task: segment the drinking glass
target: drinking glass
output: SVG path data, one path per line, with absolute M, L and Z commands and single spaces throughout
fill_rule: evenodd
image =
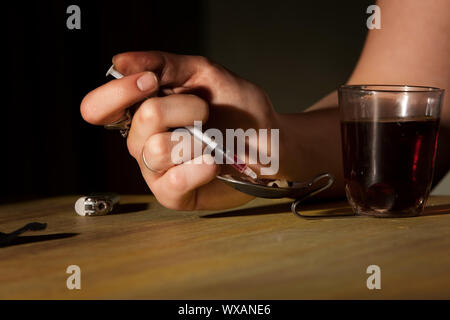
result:
M 441 107 L 444 90 L 431 87 L 400 85 L 344 85 L 339 88 L 339 106 L 341 118 L 341 132 L 345 185 L 347 198 L 355 214 L 382 217 L 399 217 L 416 216 L 422 213 L 431 188 L 437 144 Z

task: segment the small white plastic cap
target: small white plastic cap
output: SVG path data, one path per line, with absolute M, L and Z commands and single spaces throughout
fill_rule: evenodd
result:
M 82 197 L 78 199 L 75 204 L 75 210 L 77 214 L 81 216 L 85 216 L 86 215 L 85 206 L 85 197 Z
M 117 79 L 123 78 L 123 75 L 114 68 L 114 65 L 112 65 L 108 70 L 106 74 L 106 76 L 110 75 L 116 78 Z

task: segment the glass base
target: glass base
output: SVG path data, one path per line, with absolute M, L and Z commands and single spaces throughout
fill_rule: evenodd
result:
M 423 211 L 423 207 L 418 208 L 416 207 L 403 210 L 399 211 L 381 210 L 368 210 L 364 208 L 353 207 L 353 210 L 356 215 L 365 216 L 375 217 L 380 218 L 397 218 L 410 217 L 414 217 L 422 215 Z
M 373 201 L 369 202 L 357 201 L 352 196 L 347 185 L 346 188 L 346 193 L 348 201 L 353 211 L 356 215 L 365 216 L 375 217 L 380 218 L 394 218 L 413 217 L 422 215 L 426 202 L 428 195 L 429 189 L 424 196 L 409 202 L 410 207 L 406 206 L 404 208 L 400 209 L 395 205 L 393 201 L 387 201 L 384 197 L 379 197 L 384 201 L 379 201 L 377 202 Z

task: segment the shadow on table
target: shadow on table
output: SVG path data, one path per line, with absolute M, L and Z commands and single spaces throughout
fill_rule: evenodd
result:
M 299 206 L 299 211 L 303 216 L 301 217 L 314 219 L 323 218 L 338 218 L 354 216 L 349 206 L 345 203 L 339 202 L 340 203 L 332 202 L 320 202 L 316 201 L 311 201 Z M 232 210 L 223 212 L 203 215 L 201 218 L 218 218 L 242 216 L 248 216 L 285 213 L 292 214 L 291 209 L 291 202 L 277 204 Z
M 140 202 L 142 203 L 133 203 L 121 204 L 119 203 L 113 210 L 110 214 L 125 214 L 134 213 L 147 210 L 150 206 L 150 203 L 144 202 Z
M 9 242 L 5 243 L 3 243 L 0 247 L 5 247 L 23 244 L 30 243 L 34 243 L 44 241 L 61 239 L 73 237 L 79 234 L 77 233 L 58 233 L 56 234 L 39 235 L 33 236 L 19 236 L 10 240 Z
M 201 218 L 222 218 L 227 217 L 246 216 L 261 215 L 270 214 L 283 213 L 290 212 L 291 203 L 283 203 L 281 204 L 269 205 L 256 207 L 239 209 L 228 211 L 218 213 L 208 214 L 201 216 Z
M 334 203 L 325 202 L 325 203 L 311 203 L 300 206 L 299 212 L 302 214 L 302 218 L 308 219 L 335 218 L 356 218 L 360 217 L 352 212 L 351 207 L 347 204 L 342 202 L 338 203 L 334 202 Z M 251 216 L 271 214 L 291 213 L 291 203 L 283 203 L 279 204 L 239 209 L 222 212 L 203 215 L 199 218 L 221 218 L 243 216 Z M 428 216 L 450 214 L 450 204 L 446 204 L 444 205 L 438 205 L 426 207 L 422 216 Z

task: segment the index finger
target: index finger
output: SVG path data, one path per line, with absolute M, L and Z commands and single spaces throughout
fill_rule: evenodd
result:
M 88 123 L 99 125 L 109 124 L 118 120 L 123 116 L 125 109 L 138 102 L 143 100 L 158 90 L 158 80 L 156 76 L 153 72 L 146 71 L 124 77 L 120 79 L 113 80 L 95 89 L 87 94 L 81 103 L 80 110 L 83 117 Z
M 201 71 L 211 64 L 206 58 L 201 56 L 181 55 L 158 51 L 149 51 L 145 52 L 129 52 L 118 54 L 113 57 L 113 63 L 116 69 L 123 74 L 132 74 L 137 72 L 141 72 L 146 70 L 155 72 L 159 77 L 161 86 L 189 86 L 189 84 L 195 82 L 196 78 L 201 74 Z

